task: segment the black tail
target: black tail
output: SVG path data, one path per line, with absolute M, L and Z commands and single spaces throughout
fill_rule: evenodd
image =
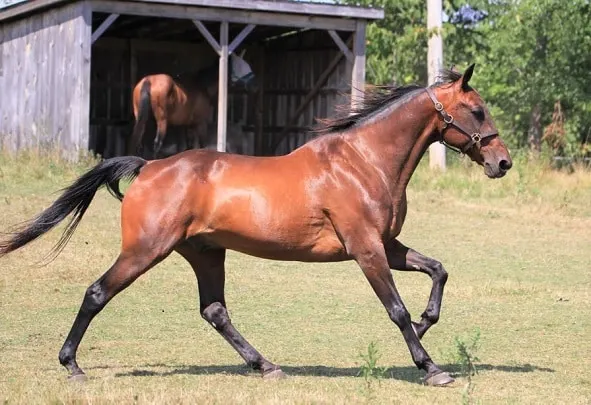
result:
M 131 156 L 117 157 L 105 160 L 78 178 L 72 185 L 62 190 L 62 195 L 48 208 L 36 217 L 17 226 L 13 229 L 0 240 L 0 257 L 5 255 L 22 247 L 52 229 L 67 217 L 70 213 L 74 212 L 73 216 L 70 221 L 57 244 L 52 248 L 53 258 L 57 257 L 69 240 L 93 199 L 96 192 L 101 186 L 105 185 L 110 193 L 121 201 L 123 197 L 119 188 L 119 181 L 126 178 L 131 179 L 135 178 L 147 161 L 139 157 Z
M 146 126 L 151 110 L 151 85 L 150 81 L 145 79 L 140 90 L 140 99 L 138 109 L 138 116 L 135 123 L 129 147 L 128 154 L 133 154 L 137 153 L 138 148 L 142 141 Z

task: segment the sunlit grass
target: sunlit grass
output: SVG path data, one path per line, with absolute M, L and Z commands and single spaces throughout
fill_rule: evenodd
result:
M 381 383 L 372 385 L 375 403 L 461 404 L 466 378 L 459 376 L 451 389 L 424 388 L 401 336 L 354 263 L 318 264 L 267 261 L 229 252 L 227 263 L 227 301 L 234 324 L 254 346 L 292 376 L 284 381 L 265 381 L 244 366 L 241 357 L 199 316 L 196 282 L 192 271 L 179 255 L 174 254 L 114 299 L 93 322 L 79 349 L 79 361 L 91 379 L 84 385 L 70 384 L 56 357 L 88 286 L 108 268 L 119 252 L 119 202 L 102 189 L 98 194 L 64 253 L 46 267 L 34 266 L 58 239 L 61 228 L 0 261 L 0 400 L 6 403 L 131 404 L 258 403 L 262 404 L 365 403 L 364 380 L 358 374 L 362 362 L 359 356 L 373 340 L 381 355 L 378 365 L 390 368 Z M 422 340 L 434 360 L 453 373 L 459 373 L 461 366 L 449 362 L 456 336 L 467 336 L 477 327 L 481 330 L 478 372 L 473 378 L 474 400 L 484 404 L 513 403 L 587 404 L 591 395 L 588 355 L 591 351 L 591 272 L 591 173 L 581 170 L 557 172 L 533 161 L 517 160 L 511 172 L 501 180 L 488 180 L 475 165 L 453 165 L 443 174 L 435 175 L 422 163 L 409 188 L 409 214 L 400 239 L 406 244 L 441 261 L 450 274 L 440 322 Z M 72 167 L 55 158 L 31 155 L 14 158 L 0 154 L 0 230 L 35 215 L 57 197 L 57 192 L 94 163 L 91 159 Z M 431 281 L 423 274 L 395 272 L 396 283 L 415 320 L 425 308 Z

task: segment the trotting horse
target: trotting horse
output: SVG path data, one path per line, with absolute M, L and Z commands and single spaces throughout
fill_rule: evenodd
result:
M 128 155 L 136 154 L 141 143 L 151 113 L 156 122 L 156 134 L 154 140 L 154 158 L 158 154 L 165 138 L 169 125 L 186 126 L 188 150 L 196 146 L 203 147 L 204 140 L 207 136 L 207 126 L 213 119 L 215 104 L 217 100 L 219 68 L 217 63 L 195 73 L 178 76 L 177 80 L 167 74 L 159 74 L 149 75 L 141 79 L 133 89 L 133 109 L 135 122 L 132 134 L 128 141 L 127 151 Z M 242 84 L 245 88 L 254 90 L 256 86 L 254 75 L 248 63 L 241 57 L 231 53 L 228 73 L 231 84 Z
M 464 153 L 482 167 L 489 178 L 501 178 L 512 167 L 512 160 L 481 97 L 469 84 L 474 64 L 462 74 L 444 70 L 441 82 L 426 88 L 413 85 L 367 92 L 364 104 L 353 108 L 353 113 L 321 123 L 318 136 L 287 155 L 275 157 L 253 157 L 201 149 L 186 151 L 165 159 L 148 161 L 136 156 L 118 157 L 103 161 L 76 180 L 51 206 L 0 242 L 0 256 L 22 247 L 51 229 L 73 212 L 72 217 L 53 253 L 57 254 L 74 231 L 97 191 L 103 185 L 121 200 L 122 248 L 113 265 L 87 289 L 79 311 L 59 354 L 59 361 L 75 380 L 86 378 L 76 359 L 77 349 L 91 321 L 113 297 L 175 250 L 192 265 L 197 278 L 202 317 L 218 331 L 252 368 L 260 370 L 264 378 L 285 376 L 279 366 L 266 359 L 239 333 L 230 320 L 224 296 L 226 250 L 230 249 L 266 259 L 312 262 L 356 261 L 393 322 L 400 329 L 416 366 L 425 372 L 424 383 L 430 385 L 447 385 L 454 380 L 433 361 L 419 340 L 438 321 L 444 288 L 448 275 L 441 263 L 402 244 L 398 239 L 407 211 L 406 188 L 420 159 L 430 144 L 437 140 Z M 393 280 L 390 269 L 423 272 L 432 278 L 432 287 L 427 306 L 418 322 L 412 321 Z M 119 179 L 134 178 L 124 197 L 119 189 Z

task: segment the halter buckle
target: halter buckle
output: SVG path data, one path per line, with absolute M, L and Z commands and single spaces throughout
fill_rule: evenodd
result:
M 473 133 L 471 137 L 473 141 L 477 143 L 478 142 L 480 142 L 482 138 L 480 133 Z
M 435 108 L 437 111 L 441 111 L 443 110 L 443 106 L 440 102 L 436 101 L 438 102 L 435 102 Z
M 450 114 L 445 114 L 447 115 L 443 117 L 443 119 L 446 124 L 450 124 L 452 123 L 454 119 L 452 115 Z

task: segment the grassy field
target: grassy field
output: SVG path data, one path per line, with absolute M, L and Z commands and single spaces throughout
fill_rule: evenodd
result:
M 409 214 L 401 239 L 408 245 L 443 262 L 449 274 L 440 322 L 422 339 L 433 359 L 458 378 L 452 387 L 432 388 L 420 385 L 421 374 L 414 366 L 403 340 L 355 263 L 317 264 L 266 261 L 230 252 L 227 261 L 227 301 L 234 324 L 267 358 L 281 365 L 291 378 L 266 382 L 245 367 L 239 355 L 198 315 L 196 281 L 188 265 L 175 253 L 117 297 L 95 319 L 81 345 L 77 359 L 90 378 L 85 384 L 70 383 L 56 357 L 79 307 L 86 287 L 108 268 L 119 252 L 119 202 L 101 189 L 64 253 L 46 267 L 34 266 L 58 239 L 60 229 L 0 261 L 0 403 L 103 404 L 162 404 L 231 403 L 286 404 L 339 403 L 450 404 L 471 403 L 494 404 L 589 404 L 591 396 L 591 173 L 579 169 L 571 173 L 552 171 L 523 159 L 516 159 L 513 171 L 501 180 L 488 180 L 479 168 L 462 162 L 436 177 L 422 164 L 411 183 Z M 0 230 L 36 214 L 57 198 L 57 191 L 68 184 L 91 163 L 70 168 L 55 160 L 26 155 L 15 159 L 0 155 Z M 427 301 L 431 280 L 421 274 L 395 272 L 394 277 L 413 318 L 418 318 Z M 382 379 L 358 376 L 364 362 L 361 358 L 372 341 L 379 350 L 378 367 L 387 367 Z M 462 371 L 457 342 L 478 343 L 478 347 L 466 349 L 478 372 L 473 376 Z

